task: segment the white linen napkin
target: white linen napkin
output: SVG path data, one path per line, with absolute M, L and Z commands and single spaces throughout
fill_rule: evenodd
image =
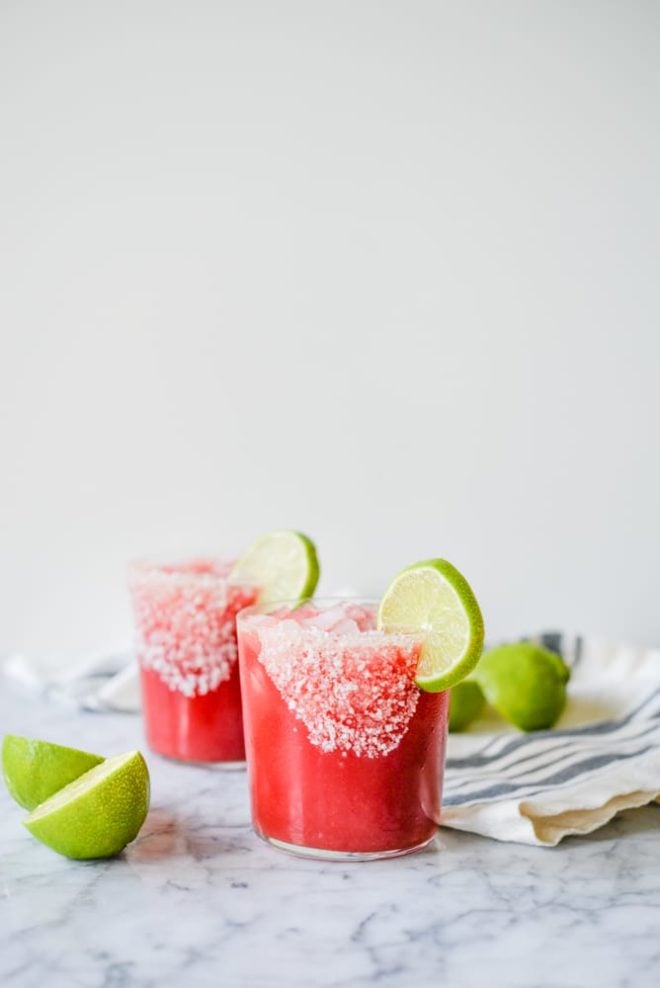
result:
M 93 653 L 72 665 L 69 657 L 51 654 L 35 658 L 16 653 L 6 659 L 3 667 L 5 675 L 31 692 L 40 694 L 74 708 L 95 711 L 138 712 L 140 708 L 140 696 L 138 670 L 134 654 L 131 648 L 107 653 Z
M 548 633 L 534 639 L 562 654 L 571 669 L 567 707 L 555 729 L 524 734 L 488 715 L 469 732 L 450 735 L 443 794 L 442 825 L 506 841 L 553 846 L 567 835 L 589 833 L 610 820 L 619 811 L 660 800 L 660 650 Z

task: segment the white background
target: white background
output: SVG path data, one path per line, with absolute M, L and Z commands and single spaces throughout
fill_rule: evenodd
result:
M 290 525 L 312 533 L 321 550 L 326 591 L 342 585 L 377 594 L 403 564 L 441 554 L 463 569 L 480 597 L 491 637 L 559 626 L 659 643 L 660 597 L 657 576 L 660 500 L 659 398 L 660 6 L 653 2 L 326 2 L 3 0 L 0 4 L 0 443 L 0 650 L 75 650 L 124 641 L 131 635 L 123 572 L 127 559 L 145 553 L 236 552 L 261 530 Z

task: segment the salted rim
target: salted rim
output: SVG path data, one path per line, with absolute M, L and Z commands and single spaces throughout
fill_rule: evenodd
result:
M 247 582 L 231 579 L 231 572 L 237 559 L 213 556 L 194 555 L 174 560 L 140 559 L 131 561 L 127 566 L 129 584 L 136 578 L 156 578 L 167 584 L 188 583 L 192 582 L 198 585 L 215 584 L 219 586 L 253 590 L 258 592 L 259 588 Z M 197 572 L 188 568 L 196 564 L 216 566 L 221 572 L 205 571 Z

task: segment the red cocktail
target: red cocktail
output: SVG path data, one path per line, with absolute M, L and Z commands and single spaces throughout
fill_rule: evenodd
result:
M 247 755 L 254 826 L 258 834 L 275 845 L 294 852 L 330 858 L 369 858 L 399 855 L 422 847 L 433 838 L 438 823 L 447 726 L 448 693 L 424 693 L 413 682 L 421 647 L 420 635 L 376 631 L 374 606 L 347 601 L 313 602 L 296 609 L 253 606 L 242 612 L 237 620 Z
M 231 563 L 202 559 L 180 564 L 162 565 L 139 563 L 130 567 L 129 580 L 137 633 L 137 654 L 141 672 L 143 707 L 148 745 L 158 753 L 180 760 L 229 763 L 242 761 L 245 757 L 236 637 L 236 613 L 257 600 L 256 588 L 234 584 L 229 578 Z

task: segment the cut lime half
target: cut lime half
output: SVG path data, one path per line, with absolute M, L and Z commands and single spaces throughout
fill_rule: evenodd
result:
M 8 790 L 18 804 L 30 811 L 68 784 L 104 760 L 100 755 L 36 739 L 15 735 L 5 735 L 2 746 L 2 770 Z
M 431 692 L 444 691 L 465 678 L 476 666 L 482 651 L 484 636 L 484 624 L 479 606 L 472 590 L 462 574 L 447 560 L 433 559 L 417 563 L 403 570 L 391 583 L 382 599 L 378 613 L 378 628 L 390 632 L 421 632 L 425 638 L 416 674 L 416 683 L 421 689 Z
M 315 544 L 306 536 L 293 530 L 277 530 L 258 537 L 237 561 L 229 578 L 234 582 L 246 583 L 259 589 L 259 603 L 281 600 L 301 600 L 313 595 L 319 576 L 319 565 Z
M 140 752 L 132 751 L 125 754 L 110 757 L 62 789 L 39 806 L 24 821 L 26 828 L 40 841 L 62 855 L 75 859 L 107 858 L 118 853 L 137 836 L 148 811 L 150 791 L 148 768 Z

